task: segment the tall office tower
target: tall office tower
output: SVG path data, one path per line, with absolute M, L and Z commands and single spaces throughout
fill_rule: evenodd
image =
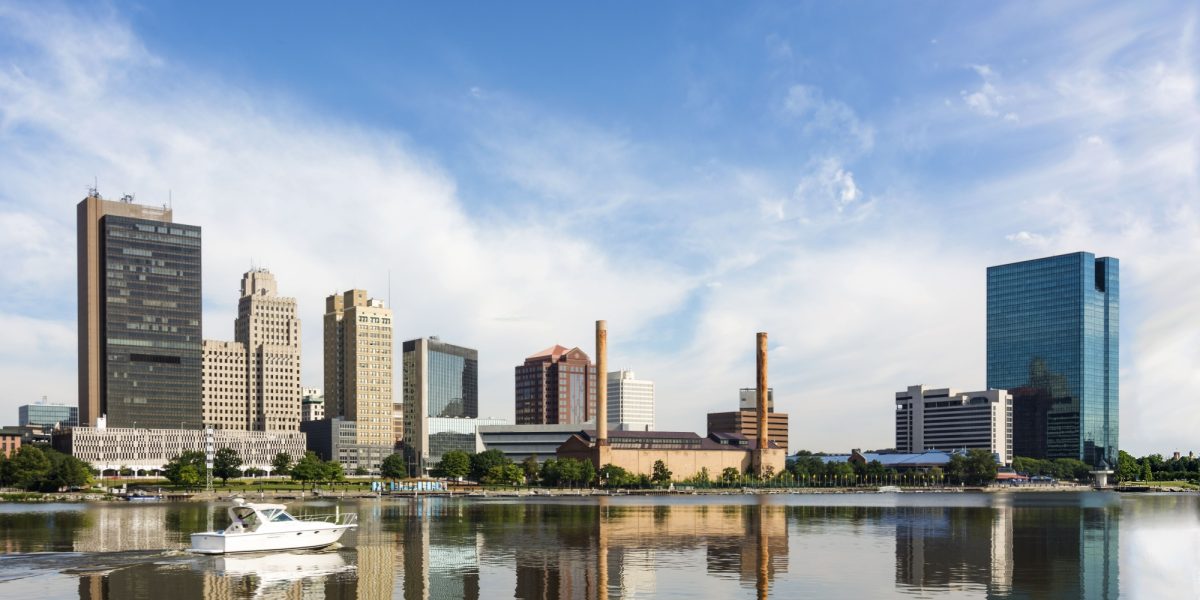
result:
M 651 431 L 655 430 L 654 411 L 654 382 L 636 379 L 635 372 L 628 370 L 609 372 L 607 380 L 608 400 L 607 421 L 611 430 L 618 431 Z
M 895 394 L 896 450 L 902 453 L 920 453 L 930 450 L 952 451 L 962 449 L 984 449 L 996 456 L 1000 465 L 1012 463 L 1013 441 L 1011 428 L 1012 414 L 1012 396 L 1005 390 L 990 390 L 963 393 L 949 388 L 932 389 L 922 385 L 915 385 Z
M 351 290 L 327 297 L 324 334 L 325 356 L 325 418 L 339 418 L 356 423 L 354 443 L 361 446 L 393 447 L 394 432 L 393 419 L 393 367 L 392 312 L 382 301 L 369 298 L 364 290 Z
M 205 425 L 221 429 L 265 431 L 298 431 L 301 420 L 302 389 L 300 385 L 300 329 L 295 299 L 277 296 L 277 284 L 272 274 L 265 269 L 255 269 L 243 274 L 234 342 L 204 340 L 203 396 Z
M 757 407 L 757 388 L 740 388 L 739 393 L 739 410 L 731 412 L 707 413 L 707 431 L 710 436 L 716 433 L 736 433 L 752 439 L 756 438 L 758 430 Z M 788 449 L 789 431 L 789 414 L 775 412 L 774 403 L 773 388 L 767 388 L 768 408 L 768 439 L 784 450 Z
M 560 345 L 556 345 L 526 358 L 524 364 L 515 368 L 516 424 L 558 424 L 594 422 L 597 409 L 596 402 L 597 368 L 580 348 L 568 349 Z
M 1013 454 L 1044 459 L 1075 458 L 1096 466 L 1117 464 L 1119 421 L 1119 366 L 1118 361 L 1119 263 L 1116 258 L 1097 258 L 1091 253 L 1081 252 L 991 267 L 987 268 L 987 387 L 1008 390 L 1013 394 Z
M 94 189 L 77 206 L 77 225 L 79 408 L 80 425 L 95 426 L 99 417 L 106 415 L 109 427 L 170 428 L 198 428 L 202 425 L 201 270 L 201 228 L 172 222 L 172 210 L 135 204 L 129 195 L 118 201 L 103 200 Z
M 478 354 L 476 350 L 443 342 L 436 336 L 405 341 L 402 346 L 403 392 L 403 428 L 407 458 L 411 473 L 422 475 L 425 469 L 440 459 L 440 453 L 432 453 L 431 438 L 441 432 L 431 431 L 429 419 L 478 418 Z

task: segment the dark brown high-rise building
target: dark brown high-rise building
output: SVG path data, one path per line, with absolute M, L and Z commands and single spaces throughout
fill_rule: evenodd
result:
M 201 371 L 201 228 L 173 223 L 170 208 L 136 205 L 129 195 L 118 201 L 103 200 L 94 190 L 77 205 L 79 420 L 81 426 L 95 426 L 99 417 L 106 414 L 109 427 L 196 428 L 202 427 Z
M 707 427 L 709 436 L 715 433 L 738 433 L 754 440 L 758 435 L 757 407 L 755 399 L 756 389 L 752 388 L 740 389 L 739 410 L 731 412 L 707 413 Z M 773 389 L 768 389 L 767 431 L 769 441 L 773 442 L 786 451 L 788 447 L 788 414 L 774 411 Z
M 595 422 L 596 409 L 597 371 L 586 353 L 578 348 L 568 349 L 560 345 L 555 345 L 526 358 L 524 364 L 515 368 L 516 424 L 562 424 Z

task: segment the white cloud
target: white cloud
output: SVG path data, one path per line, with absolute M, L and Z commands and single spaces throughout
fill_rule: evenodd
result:
M 452 176 L 393 136 L 334 121 L 189 72 L 147 55 L 123 22 L 61 13 L 47 20 L 11 9 L 0 12 L 0 31 L 30 28 L 0 83 L 4 127 L 0 129 L 0 225 L 6 227 L 0 257 L 9 267 L 0 273 L 0 287 L 11 290 L 38 284 L 37 297 L 57 300 L 40 322 L 21 316 L 29 310 L 7 297 L 0 306 L 6 340 L 20 344 L 30 360 L 54 365 L 58 377 L 9 379 L 3 400 L 8 409 L 48 392 L 52 398 L 74 398 L 74 344 L 59 343 L 74 337 L 74 206 L 97 173 L 102 194 L 137 190 L 142 203 L 166 202 L 167 189 L 173 190 L 175 219 L 204 227 L 205 338 L 231 339 L 237 280 L 253 261 L 276 272 L 282 294 L 298 297 L 303 325 L 303 382 L 320 386 L 321 311 L 326 294 L 356 286 L 384 298 L 390 269 L 398 335 L 407 338 L 435 334 L 482 351 L 482 411 L 511 418 L 511 370 L 525 355 L 550 341 L 586 345 L 592 320 L 605 317 L 633 329 L 671 310 L 696 283 L 673 266 L 646 257 L 634 263 L 614 261 L 601 246 L 556 227 L 553 219 L 533 215 L 475 214 L 462 206 Z M 29 344 L 33 331 L 44 329 L 56 343 Z
M 823 90 L 814 86 L 797 84 L 791 86 L 782 102 L 781 110 L 786 117 L 801 124 L 804 131 L 809 134 L 817 133 L 845 138 L 851 141 L 856 151 L 869 151 L 874 145 L 875 132 L 873 127 L 861 121 L 855 111 L 841 100 L 826 98 Z

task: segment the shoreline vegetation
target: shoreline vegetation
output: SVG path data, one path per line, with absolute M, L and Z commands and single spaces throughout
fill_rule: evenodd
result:
M 214 486 L 213 491 L 175 489 L 171 486 L 133 480 L 122 480 L 141 493 L 160 495 L 163 501 L 203 502 L 224 501 L 239 497 L 249 500 L 280 500 L 303 501 L 343 499 L 446 497 L 475 499 L 498 498 L 606 497 L 619 496 L 683 496 L 869 494 L 893 493 L 914 494 L 1001 493 L 1081 493 L 1104 492 L 1139 493 L 1153 492 L 1200 493 L 1200 487 L 1185 481 L 1162 482 L 1097 489 L 1089 485 L 1062 483 L 1054 485 L 928 486 L 790 487 L 721 487 L 699 488 L 681 485 L 673 489 L 661 488 L 639 489 L 564 488 L 460 485 L 455 484 L 445 491 L 414 491 L 372 492 L 369 481 L 349 482 L 327 486 L 296 486 L 285 480 L 256 482 L 252 485 Z M 0 491 L 0 503 L 96 503 L 127 502 L 126 494 L 93 491 L 43 492 Z

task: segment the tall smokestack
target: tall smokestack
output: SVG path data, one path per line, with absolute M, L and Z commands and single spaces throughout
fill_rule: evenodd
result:
M 768 386 L 767 363 L 767 332 L 757 332 L 757 447 L 761 450 L 768 448 Z
M 607 334 L 605 320 L 597 320 L 596 325 L 596 360 L 597 382 L 597 403 L 596 424 L 598 445 L 602 446 L 608 444 L 607 427 Z

